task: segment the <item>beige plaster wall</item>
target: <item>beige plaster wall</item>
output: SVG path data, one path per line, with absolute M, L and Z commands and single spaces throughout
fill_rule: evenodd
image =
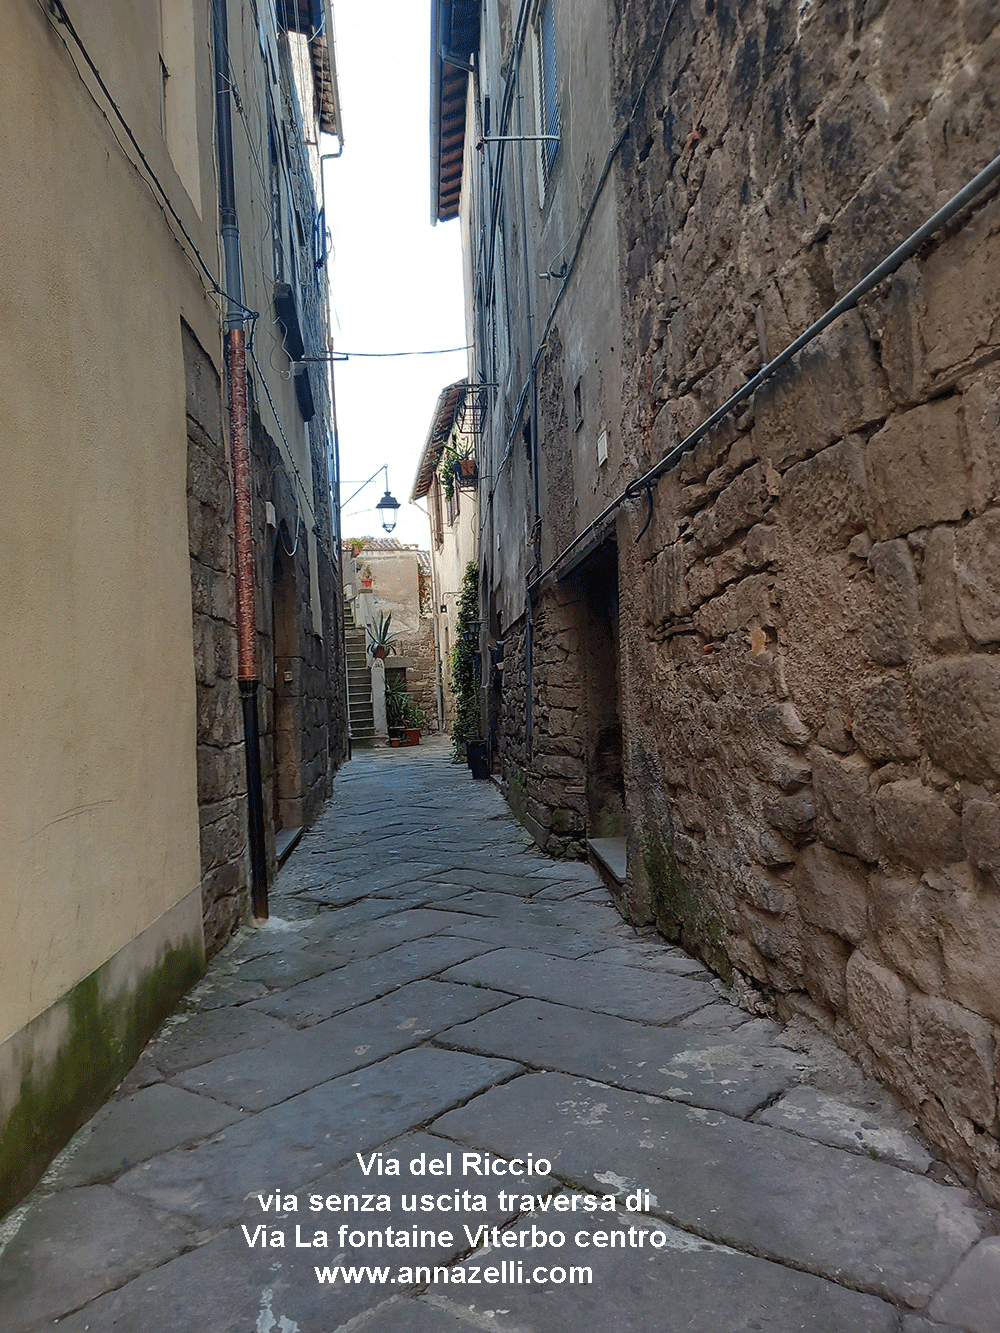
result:
M 6 926 L 0 981 L 0 1041 L 27 1023 L 193 891 L 199 881 L 191 611 L 187 537 L 185 395 L 180 328 L 182 313 L 211 347 L 218 341 L 201 284 L 138 172 L 124 157 L 44 13 L 36 5 L 16 5 L 4 17 L 5 75 L 0 84 L 0 123 L 6 131 L 4 191 L 0 192 L 0 254 L 5 280 L 0 315 L 0 433 L 4 442 L 5 531 L 0 582 L 5 743 L 0 752 L 0 911 Z M 214 263 L 212 240 L 177 182 L 156 113 L 141 87 L 156 86 L 155 4 L 115 4 L 80 20 L 80 30 L 161 178 L 177 195 L 177 208 Z

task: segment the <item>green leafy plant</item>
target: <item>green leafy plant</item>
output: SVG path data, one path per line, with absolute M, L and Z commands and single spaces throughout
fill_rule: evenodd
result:
M 471 445 L 466 441 L 462 440 L 454 430 L 441 455 L 437 468 L 445 496 L 449 502 L 453 500 L 456 486 L 456 475 L 460 462 L 472 458 Z
M 366 626 L 369 651 L 375 657 L 382 658 L 397 651 L 395 641 L 398 636 L 395 631 L 390 631 L 391 613 L 380 613 L 376 622 Z
M 479 620 L 478 569 L 476 562 L 469 562 L 465 571 L 459 603 L 456 630 L 456 642 L 451 654 L 451 688 L 456 698 L 456 712 L 452 735 L 456 761 L 461 761 L 465 754 L 465 741 L 480 734 L 480 692 L 475 666 L 475 645 L 466 631 L 470 622 Z
M 422 710 L 410 696 L 402 679 L 397 678 L 386 681 L 385 694 L 387 721 L 389 729 L 422 728 L 424 723 Z

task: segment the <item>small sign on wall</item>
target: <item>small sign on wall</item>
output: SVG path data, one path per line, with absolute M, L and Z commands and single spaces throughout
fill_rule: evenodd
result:
M 605 428 L 601 432 L 597 440 L 597 460 L 599 466 L 604 464 L 608 458 L 607 432 Z

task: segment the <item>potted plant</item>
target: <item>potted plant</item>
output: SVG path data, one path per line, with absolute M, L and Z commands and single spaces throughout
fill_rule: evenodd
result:
M 461 440 L 457 433 L 453 433 L 441 456 L 438 469 L 446 499 L 450 502 L 454 497 L 455 488 L 472 488 L 477 482 L 477 467 L 469 442 Z
M 364 589 L 371 589 L 373 581 L 373 576 L 371 566 L 366 564 L 361 571 L 361 584 Z
M 397 652 L 395 642 L 397 636 L 396 632 L 390 630 L 391 618 L 391 613 L 380 613 L 376 622 L 366 626 L 369 651 L 374 658 L 383 659 L 389 654 Z
M 404 680 L 397 678 L 386 681 L 385 694 L 387 721 L 391 743 L 400 746 L 419 744 L 423 717 L 421 710 L 414 700 L 409 697 Z

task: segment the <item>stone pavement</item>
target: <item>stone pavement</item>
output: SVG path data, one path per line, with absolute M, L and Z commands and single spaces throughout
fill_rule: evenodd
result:
M 622 922 L 589 867 L 548 861 L 531 848 L 493 787 L 450 763 L 442 741 L 413 750 L 365 752 L 345 768 L 320 822 L 303 839 L 272 891 L 272 922 L 237 939 L 151 1044 L 117 1095 L 74 1139 L 25 1206 L 0 1225 L 0 1330 L 141 1333 L 162 1327 L 194 1333 L 460 1333 L 473 1330 L 544 1333 L 596 1329 L 849 1333 L 999 1333 L 1000 1243 L 996 1217 L 928 1155 L 896 1107 L 813 1029 L 785 1029 L 733 1006 L 697 961 Z

